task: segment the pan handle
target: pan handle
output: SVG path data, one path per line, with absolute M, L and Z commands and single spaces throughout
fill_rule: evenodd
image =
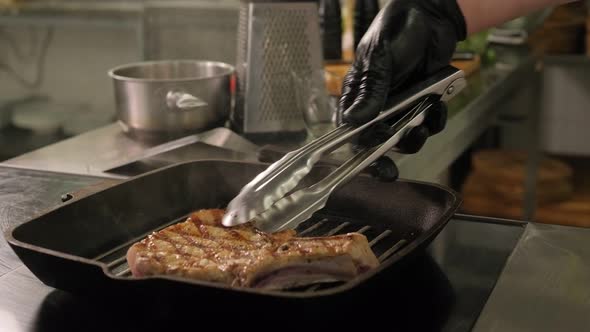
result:
M 171 90 L 166 95 L 166 103 L 170 110 L 179 110 L 188 111 L 193 110 L 204 107 L 208 105 L 206 102 L 199 98 L 188 93 L 181 91 L 175 91 Z

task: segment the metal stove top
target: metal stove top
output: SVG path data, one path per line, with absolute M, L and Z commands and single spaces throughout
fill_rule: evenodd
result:
M 372 305 L 360 309 L 358 317 L 350 318 L 353 322 L 365 324 L 391 322 L 398 331 L 552 331 L 562 329 L 580 332 L 590 326 L 590 288 L 587 281 L 590 276 L 590 267 L 587 263 L 590 258 L 590 229 L 526 223 L 470 216 L 456 215 L 424 253 L 409 261 L 405 268 L 410 273 L 400 273 L 399 278 L 383 291 L 384 296 Z M 183 318 L 174 313 L 158 311 L 157 301 L 153 303 L 153 314 L 142 312 L 135 314 L 126 301 L 107 304 L 76 296 L 45 286 L 28 271 L 4 242 L 0 242 L 0 311 L 5 319 L 0 319 L 0 330 L 21 331 L 112 330 L 115 317 L 119 326 L 126 326 L 135 331 L 139 325 L 161 327 L 156 321 L 166 321 L 166 317 Z M 39 211 L 59 203 L 61 194 L 96 183 L 98 189 L 103 179 L 0 167 L 0 212 L 0 224 L 4 228 L 23 222 Z M 194 311 L 184 326 L 194 326 Z M 401 310 L 391 311 L 394 306 Z

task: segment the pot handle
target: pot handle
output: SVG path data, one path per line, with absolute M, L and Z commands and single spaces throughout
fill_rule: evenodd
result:
M 168 106 L 171 110 L 186 110 L 186 111 L 204 107 L 208 105 L 205 101 L 188 93 L 177 91 L 169 91 L 166 96 L 166 102 Z

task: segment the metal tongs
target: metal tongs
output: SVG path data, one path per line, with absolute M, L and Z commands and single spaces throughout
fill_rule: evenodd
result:
M 391 99 L 387 108 L 374 119 L 360 126 L 342 125 L 330 132 L 287 154 L 253 179 L 240 192 L 229 204 L 222 225 L 229 227 L 251 222 L 262 231 L 271 232 L 294 228 L 311 217 L 315 212 L 323 208 L 334 190 L 343 185 L 399 143 L 400 139 L 412 128 L 421 125 L 426 118 L 426 113 L 434 101 L 447 101 L 458 94 L 466 85 L 463 72 L 453 67 L 449 66 L 434 75 Z M 362 150 L 315 184 L 292 192 L 320 159 L 323 155 L 331 152 L 353 139 L 376 124 L 394 118 L 399 119 L 391 127 L 393 135 L 382 144 Z

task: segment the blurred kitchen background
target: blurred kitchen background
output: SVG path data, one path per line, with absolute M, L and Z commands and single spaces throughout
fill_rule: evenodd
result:
M 90 0 L 0 0 L 0 162 L 108 125 L 116 121 L 113 83 L 106 71 L 122 64 L 144 60 L 189 58 L 235 63 L 239 0 L 154 1 Z M 459 45 L 455 65 L 476 76 L 481 68 L 508 70 L 512 54 L 524 53 L 535 58 L 535 72 L 528 84 L 522 84 L 505 98 L 504 102 L 493 106 L 499 113 L 481 135 L 459 154 L 445 173 L 437 175 L 437 181 L 451 186 L 464 194 L 464 210 L 469 213 L 519 219 L 530 218 L 543 222 L 590 226 L 590 158 L 590 130 L 590 42 L 588 8 L 586 2 L 577 2 L 518 19 L 470 38 Z M 355 39 L 355 13 L 361 0 L 340 0 L 341 35 L 324 41 L 325 69 L 332 74 L 327 81 L 330 93 L 337 98 L 340 80 L 354 52 Z M 382 6 L 385 1 L 367 1 L 367 6 Z

